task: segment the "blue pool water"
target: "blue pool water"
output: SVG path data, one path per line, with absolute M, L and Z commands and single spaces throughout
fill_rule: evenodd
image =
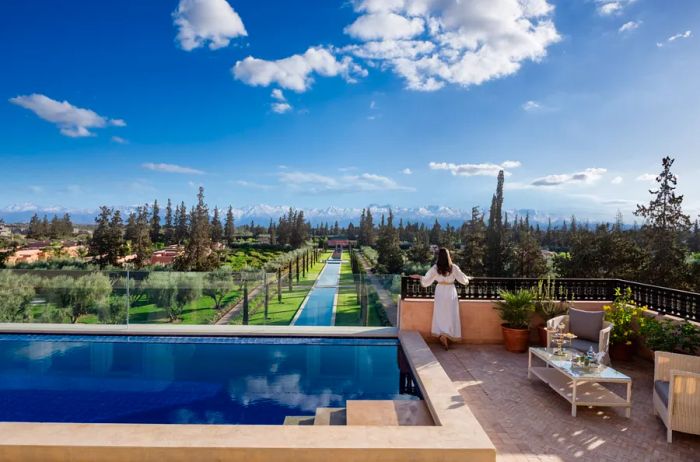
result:
M 329 260 L 319 275 L 313 288 L 312 288 L 302 309 L 294 324 L 300 326 L 329 326 L 333 325 L 333 308 L 335 296 L 338 289 L 341 265 L 341 260 Z
M 349 399 L 412 399 L 416 391 L 397 339 L 260 338 L 103 336 L 0 335 L 0 421 L 216 424 L 281 424 L 286 416 L 313 415 L 317 407 L 343 407 Z

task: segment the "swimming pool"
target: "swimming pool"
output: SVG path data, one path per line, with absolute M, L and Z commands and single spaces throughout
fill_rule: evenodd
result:
M 220 424 L 282 424 L 286 416 L 314 415 L 317 407 L 343 407 L 348 399 L 417 399 L 411 393 L 414 388 L 409 369 L 397 339 L 327 338 L 189 337 L 3 334 L 0 338 L 0 421 L 31 422 Z

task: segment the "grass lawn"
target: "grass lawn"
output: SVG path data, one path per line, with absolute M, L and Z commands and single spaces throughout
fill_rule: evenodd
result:
M 358 302 L 351 265 L 349 261 L 341 264 L 340 279 L 340 286 L 338 294 L 338 301 L 336 307 L 336 311 L 335 326 L 358 326 L 362 325 L 361 312 L 361 308 Z
M 360 326 L 362 323 L 360 306 L 357 300 L 356 292 L 354 287 L 350 286 L 346 287 L 341 287 L 339 290 L 338 299 L 336 307 L 336 311 L 335 326 Z
M 209 324 L 214 318 L 217 313 L 213 299 L 207 296 L 203 296 L 183 308 L 182 319 L 178 322 L 182 324 Z M 157 306 L 144 297 L 138 302 L 131 306 L 130 311 L 129 322 L 133 324 L 162 323 L 170 322 L 166 310 Z M 241 297 L 237 289 L 227 294 L 223 302 L 224 305 L 236 302 Z
M 255 312 L 250 314 L 249 319 L 249 325 L 288 325 L 291 321 L 325 265 L 324 261 L 332 255 L 332 252 L 323 252 L 320 256 L 318 263 L 314 264 L 304 276 L 301 276 L 297 285 L 295 276 L 293 283 L 293 290 L 289 292 L 287 281 L 283 282 L 282 287 L 282 303 L 278 302 L 277 296 L 276 285 L 272 284 L 270 288 L 270 300 L 268 308 L 268 318 L 264 320 L 264 308 L 260 307 Z M 242 323 L 242 314 L 232 320 L 233 325 Z

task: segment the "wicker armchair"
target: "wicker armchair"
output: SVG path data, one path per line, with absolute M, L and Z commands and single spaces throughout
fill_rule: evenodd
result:
M 677 431 L 700 435 L 700 357 L 666 352 L 656 351 L 655 358 L 653 403 L 655 415 L 659 415 L 667 428 L 667 442 L 672 442 L 672 432 Z
M 594 348 L 597 353 L 602 352 L 606 353 L 603 359 L 603 363 L 608 364 L 610 363 L 609 356 L 609 343 L 611 332 L 613 325 L 611 322 L 603 321 L 603 327 L 600 332 L 597 345 L 593 344 L 585 340 L 575 339 L 572 343 L 572 347 L 582 351 L 587 351 L 590 343 Z M 569 315 L 561 315 L 547 321 L 547 326 L 550 330 L 547 334 L 547 347 L 551 346 L 554 334 L 550 331 L 559 327 L 559 325 L 563 323 L 568 331 L 569 327 Z

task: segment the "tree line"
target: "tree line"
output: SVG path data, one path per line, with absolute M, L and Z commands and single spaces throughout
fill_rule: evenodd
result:
M 435 259 L 431 246 L 443 246 L 453 250 L 453 259 L 467 273 L 474 276 L 505 277 L 542 277 L 548 275 L 581 278 L 619 278 L 674 288 L 700 290 L 700 222 L 692 220 L 683 210 L 683 195 L 677 194 L 677 177 L 672 171 L 674 159 L 664 156 L 655 187 L 649 190 L 650 200 L 648 204 L 639 204 L 633 214 L 643 222 L 641 226 L 625 227 L 621 213 L 610 223 L 580 223 L 574 215 L 560 226 L 532 224 L 528 215 L 511 218 L 503 210 L 504 174 L 500 171 L 488 214 L 474 206 L 470 218 L 458 227 L 436 221 L 430 226 L 420 223 L 396 223 L 391 211 L 376 224 L 370 210 L 365 208 L 361 214 L 359 227 L 349 226 L 338 231 L 351 239 L 357 239 L 360 246 L 373 247 L 378 253 L 376 271 L 388 273 L 410 273 L 425 271 Z
M 225 249 L 235 243 L 237 230 L 231 205 L 222 220 L 220 209 L 216 206 L 211 214 L 204 196 L 204 189 L 200 186 L 195 205 L 188 209 L 184 202 L 174 206 L 169 198 L 161 221 L 161 211 L 157 200 L 151 205 L 145 204 L 130 212 L 125 223 L 120 210 L 103 205 L 95 219 L 96 225 L 88 246 L 88 253 L 100 267 L 119 266 L 125 256 L 134 255 L 133 263 L 138 269 L 147 265 L 155 248 L 176 244 L 182 251 L 175 261 L 174 269 L 182 271 L 210 271 L 220 266 L 225 256 Z M 268 233 L 272 243 L 297 249 L 306 243 L 309 237 L 310 224 L 305 220 L 303 212 L 289 208 L 289 212 L 267 228 L 252 225 L 243 227 L 242 232 Z
M 44 215 L 42 220 L 35 212 L 28 225 L 27 237 L 33 239 L 57 239 L 72 236 L 74 227 L 69 213 L 65 213 L 60 219 L 56 214 L 49 222 L 48 216 Z

